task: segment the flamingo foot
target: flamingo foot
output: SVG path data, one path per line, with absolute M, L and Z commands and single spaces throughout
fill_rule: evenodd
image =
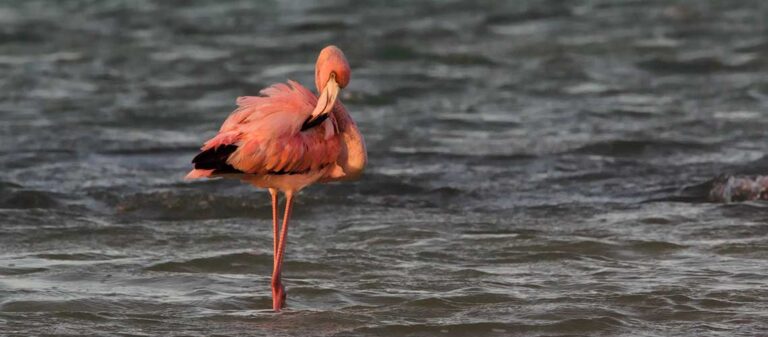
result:
M 276 284 L 273 281 L 272 290 L 273 310 L 276 312 L 280 312 L 285 306 L 286 298 L 286 294 L 284 286 L 278 280 Z

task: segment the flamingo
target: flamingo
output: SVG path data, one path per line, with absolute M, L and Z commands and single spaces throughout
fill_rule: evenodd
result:
M 349 65 L 342 51 L 333 45 L 323 48 L 317 59 L 315 71 L 315 84 L 320 98 L 299 83 L 289 80 L 285 83 L 278 83 L 261 90 L 259 96 L 240 96 L 236 102 L 238 106 L 223 123 L 217 135 L 204 143 L 199 154 L 192 161 L 194 168 L 187 174 L 186 179 L 209 178 L 221 177 L 239 179 L 260 188 L 268 189 L 271 196 L 273 225 L 273 268 L 271 282 L 273 311 L 278 312 L 285 306 L 286 292 L 281 280 L 283 258 L 285 253 L 289 220 L 294 200 L 298 192 L 310 184 L 359 179 L 367 162 L 367 154 L 364 140 L 356 124 L 339 99 L 339 92 L 349 84 L 351 72 Z M 283 192 L 285 199 L 282 226 L 279 228 L 279 192 Z

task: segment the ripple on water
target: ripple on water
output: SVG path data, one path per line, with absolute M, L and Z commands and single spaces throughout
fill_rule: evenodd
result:
M 272 215 L 268 197 L 257 193 L 252 193 L 247 196 L 235 196 L 195 191 L 180 192 L 171 190 L 160 191 L 134 194 L 120 197 L 114 206 L 118 212 L 125 215 L 145 219 L 172 220 L 189 219 L 214 219 L 240 217 L 248 218 L 261 215 L 265 218 Z
M 181 309 L 181 305 L 165 302 L 153 301 L 147 298 L 140 299 L 132 298 L 113 298 L 93 297 L 91 298 L 82 298 L 63 300 L 30 300 L 14 299 L 3 302 L 0 306 L 0 312 L 32 312 L 37 313 L 42 312 L 65 313 L 104 313 L 124 311 L 149 313 L 150 312 L 160 312 Z
M 661 152 L 669 153 L 699 151 L 710 148 L 708 145 L 690 142 L 669 141 L 649 140 L 613 140 L 598 142 L 586 145 L 572 151 L 575 152 L 599 155 L 620 157 L 637 156 L 651 154 L 657 155 Z
M 368 327 L 354 330 L 354 332 L 365 335 L 388 336 L 428 336 L 435 335 L 474 336 L 478 335 L 487 336 L 499 336 L 522 335 L 534 333 L 539 334 L 558 334 L 565 333 L 578 335 L 587 334 L 599 334 L 614 331 L 625 324 L 620 320 L 612 317 L 597 317 L 591 318 L 557 320 L 550 323 L 512 323 L 480 322 L 456 324 L 388 324 L 372 327 Z
M 45 253 L 33 255 L 33 256 L 38 258 L 50 260 L 71 261 L 105 261 L 124 258 L 129 257 L 125 255 L 113 254 L 109 254 L 93 252 L 83 252 L 81 253 Z
M 0 267 L 0 275 L 9 276 L 30 274 L 42 272 L 49 270 L 47 268 L 29 267 Z
M 697 56 L 690 57 L 668 57 L 654 58 L 638 62 L 639 67 L 660 73 L 681 73 L 702 74 L 723 71 L 740 71 L 752 69 L 760 65 L 760 60 L 752 55 L 733 56 L 725 58 L 710 56 Z
M 180 261 L 172 261 L 157 263 L 149 266 L 144 269 L 148 271 L 163 272 L 199 273 L 249 274 L 271 272 L 273 259 L 271 255 L 248 253 L 250 252 L 240 252 L 192 259 Z
M 52 193 L 48 193 L 34 190 L 14 190 L 10 191 L 3 191 L 2 196 L 0 196 L 0 208 L 24 209 L 35 208 L 54 208 L 60 205 Z

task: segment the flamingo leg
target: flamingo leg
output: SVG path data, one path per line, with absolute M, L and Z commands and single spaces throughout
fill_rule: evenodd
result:
M 273 270 L 272 280 L 273 310 L 279 312 L 285 305 L 286 293 L 284 287 L 280 281 L 281 277 L 283 259 L 287 241 L 287 232 L 289 220 L 291 214 L 293 201 L 293 193 L 289 191 L 285 192 L 286 198 L 286 203 L 282 227 L 280 231 L 280 235 L 275 263 Z
M 279 228 L 278 209 L 279 205 L 278 200 L 278 190 L 271 188 L 269 190 L 271 196 L 272 206 L 273 230 L 273 269 L 277 262 L 278 242 Z

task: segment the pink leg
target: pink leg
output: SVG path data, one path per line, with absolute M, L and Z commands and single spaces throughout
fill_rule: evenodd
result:
M 278 206 L 279 208 L 278 199 L 278 190 L 270 188 L 269 191 L 271 196 L 272 204 L 273 229 L 273 269 L 277 262 L 278 240 L 279 231 Z
M 278 312 L 285 306 L 286 292 L 280 280 L 281 276 L 282 266 L 287 240 L 287 232 L 290 215 L 291 215 L 293 199 L 293 193 L 289 191 L 285 192 L 286 198 L 286 203 L 282 227 L 280 233 L 280 238 L 278 244 L 276 262 L 274 266 L 272 280 L 273 306 L 273 310 Z

